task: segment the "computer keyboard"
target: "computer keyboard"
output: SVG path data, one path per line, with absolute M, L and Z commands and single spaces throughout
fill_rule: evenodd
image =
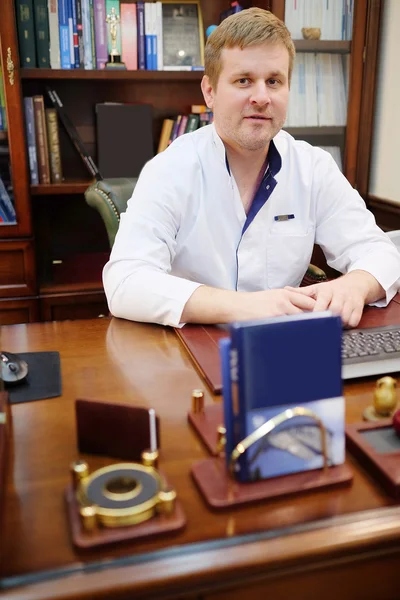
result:
M 400 372 L 400 325 L 396 326 L 390 325 L 373 328 L 346 330 L 343 333 L 342 344 L 342 378 L 347 379 L 372 375 L 382 375 L 386 373 L 393 373 Z

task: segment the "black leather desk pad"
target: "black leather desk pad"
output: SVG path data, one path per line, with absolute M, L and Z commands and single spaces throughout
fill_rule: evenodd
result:
M 59 353 L 54 351 L 48 352 L 40 352 L 18 353 L 18 356 L 27 362 L 28 366 L 28 374 L 25 380 L 15 384 L 7 385 L 7 390 L 9 394 L 9 400 L 11 404 L 27 402 L 60 396 L 62 392 L 60 357 Z

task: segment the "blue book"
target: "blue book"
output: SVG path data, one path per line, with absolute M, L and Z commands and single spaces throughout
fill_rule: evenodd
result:
M 62 69 L 71 69 L 71 57 L 70 42 L 69 23 L 68 0 L 58 0 L 58 8 L 59 28 L 60 50 L 60 63 Z
M 137 5 L 137 34 L 138 56 L 138 70 L 146 70 L 146 58 L 145 35 L 144 8 L 144 2 L 138 0 Z
M 323 421 L 327 430 L 329 464 L 341 464 L 344 460 L 344 401 L 342 393 L 341 362 L 341 345 L 342 325 L 340 317 L 326 313 L 306 313 L 251 322 L 235 323 L 230 326 L 230 341 L 221 343 L 220 351 L 222 364 L 225 424 L 227 431 L 227 466 L 229 467 L 231 454 L 235 446 L 267 421 L 289 408 L 300 407 L 308 408 Z M 261 479 L 322 467 L 323 461 L 320 432 L 317 421 L 308 416 L 298 416 L 285 422 L 246 451 L 237 461 L 235 470 L 238 479 L 242 481 Z
M 31 184 L 35 185 L 39 184 L 38 166 L 37 161 L 36 141 L 35 124 L 34 116 L 33 97 L 24 97 L 25 124 L 28 153 L 29 165 L 30 170 Z

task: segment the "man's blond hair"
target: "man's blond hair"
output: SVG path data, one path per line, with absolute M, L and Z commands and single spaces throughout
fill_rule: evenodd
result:
M 238 47 L 242 49 L 249 46 L 259 45 L 266 42 L 283 44 L 289 52 L 289 81 L 290 83 L 295 55 L 295 48 L 289 31 L 283 22 L 271 12 L 258 8 L 250 8 L 234 14 L 227 18 L 210 34 L 205 47 L 205 73 L 208 77 L 212 86 L 216 87 L 222 67 L 221 54 L 223 49 Z

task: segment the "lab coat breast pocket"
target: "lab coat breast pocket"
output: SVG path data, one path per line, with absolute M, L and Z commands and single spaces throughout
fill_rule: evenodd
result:
M 275 223 L 268 234 L 267 245 L 267 273 L 268 289 L 274 289 L 281 288 L 287 285 L 294 286 L 299 285 L 309 265 L 313 250 L 315 235 L 315 228 L 311 227 L 305 231 L 298 224 L 292 223 Z M 288 227 L 277 227 L 284 225 L 288 225 Z

